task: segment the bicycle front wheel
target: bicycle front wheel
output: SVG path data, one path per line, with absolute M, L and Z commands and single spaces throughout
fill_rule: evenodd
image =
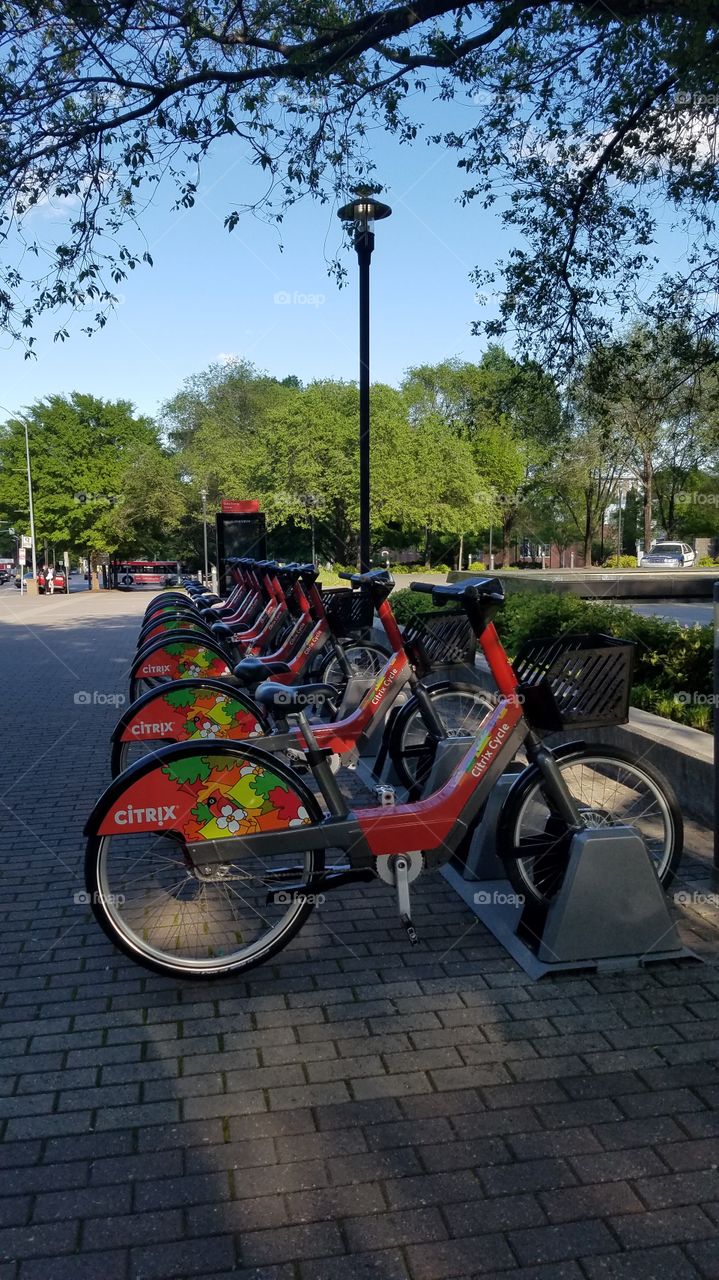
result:
M 429 778 L 436 751 L 436 739 L 427 726 L 417 699 L 413 696 L 400 709 L 390 731 L 388 751 L 402 785 L 407 788 L 412 797 L 416 797 Z M 474 684 L 441 682 L 426 689 L 434 711 L 440 719 L 446 737 L 476 736 L 482 723 L 495 708 L 496 704 L 487 693 Z
M 556 762 L 588 830 L 619 825 L 633 827 L 644 841 L 661 886 L 667 889 L 674 878 L 683 850 L 683 822 L 673 791 L 658 771 L 644 762 L 637 763 L 629 752 L 618 748 L 588 745 Z M 572 835 L 543 792 L 543 780 L 537 768 L 531 765 L 514 785 L 501 812 L 497 830 L 497 850 L 505 861 L 508 877 L 518 893 L 543 906 L 549 903 L 561 887 L 568 863 Z
M 364 643 L 358 642 L 345 645 L 345 654 L 353 677 L 366 677 L 371 678 L 378 675 L 387 663 L 388 655 L 380 646 L 370 642 Z M 322 682 L 341 688 L 347 682 L 337 657 L 332 655 L 321 671 Z

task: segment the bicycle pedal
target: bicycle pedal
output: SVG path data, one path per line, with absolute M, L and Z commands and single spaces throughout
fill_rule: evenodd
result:
M 290 747 L 286 749 L 286 755 L 291 767 L 300 773 L 307 773 L 309 769 L 306 758 L 303 752 L 295 748 Z
M 419 943 L 419 937 L 410 917 L 403 914 L 400 918 L 403 926 L 412 945 L 415 945 Z
M 377 804 L 382 807 L 392 806 L 396 804 L 396 792 L 394 787 L 382 784 L 374 787 L 374 793 Z

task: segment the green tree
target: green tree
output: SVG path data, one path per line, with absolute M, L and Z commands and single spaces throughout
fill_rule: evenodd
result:
M 491 346 L 478 364 L 451 359 L 432 366 L 421 366 L 408 371 L 403 384 L 415 421 L 438 420 L 470 446 L 478 481 L 477 492 L 483 508 L 481 523 L 466 528 L 468 532 L 486 528 L 490 521 L 501 525 L 505 562 L 509 557 L 510 540 L 533 474 L 550 450 L 559 447 L 563 424 L 561 404 L 555 381 L 534 361 L 514 359 L 499 346 Z
M 163 499 L 158 483 L 169 467 L 159 442 L 157 426 L 147 418 L 136 415 L 129 401 L 112 402 L 74 392 L 71 396 L 51 396 L 34 404 L 20 417 L 10 419 L 0 429 L 0 504 L 12 523 L 22 532 L 29 532 L 29 518 L 25 450 L 25 427 L 27 423 L 32 472 L 37 547 L 57 544 L 78 554 L 88 550 L 107 554 L 124 545 L 127 550 L 134 550 L 152 518 L 163 530 L 172 524 L 173 514 Z
M 627 471 L 635 478 L 643 497 L 642 531 L 645 548 L 651 547 L 657 480 L 659 476 L 660 517 L 667 531 L 674 527 L 676 496 L 702 461 L 716 455 L 719 438 L 719 419 L 716 394 L 719 351 L 704 338 L 697 343 L 684 327 L 676 324 L 653 329 L 636 324 L 623 339 L 594 349 L 583 370 L 581 395 L 587 412 L 609 432 L 623 434 L 628 442 Z

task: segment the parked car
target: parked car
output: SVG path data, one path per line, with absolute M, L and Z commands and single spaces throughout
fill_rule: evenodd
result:
M 54 576 L 54 593 L 64 593 L 68 589 L 66 576 L 63 568 L 56 568 Z M 39 594 L 44 594 L 46 590 L 46 583 L 45 574 L 43 570 L 39 568 L 37 577 Z M 15 584 L 18 589 L 20 588 L 22 579 L 19 571 L 15 577 Z M 33 580 L 33 576 L 32 572 L 26 572 L 23 576 L 26 583 Z
M 15 577 L 15 586 L 20 590 L 23 579 L 26 583 L 33 580 L 33 572 L 27 572 L 23 574 L 18 570 Z
M 680 542 L 662 542 L 654 544 L 648 553 L 644 554 L 640 560 L 640 567 L 649 569 L 659 567 L 687 568 L 694 566 L 696 559 L 696 555 L 693 549 L 687 544 Z

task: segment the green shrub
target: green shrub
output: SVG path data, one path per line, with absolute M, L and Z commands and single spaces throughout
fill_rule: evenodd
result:
M 638 563 L 635 555 L 622 554 L 621 556 L 611 556 L 603 561 L 602 567 L 611 568 L 636 568 Z
M 697 564 L 700 567 L 714 567 L 719 566 L 719 559 L 708 556 L 703 556 L 698 559 Z
M 707 732 L 712 732 L 712 708 L 707 704 L 687 704 L 677 698 L 675 694 L 670 694 L 663 690 L 652 688 L 646 685 L 635 684 L 632 689 L 631 701 L 633 705 L 644 710 Z
M 467 571 L 476 572 L 485 571 L 487 567 L 485 563 L 480 561 L 474 561 L 467 565 Z
M 398 622 L 404 624 L 417 614 L 434 611 L 432 598 L 429 594 L 412 592 L 409 588 L 401 588 L 393 592 L 391 598 L 392 607 Z
M 448 573 L 452 571 L 451 566 L 443 563 L 431 565 L 431 569 L 427 570 L 436 573 Z

